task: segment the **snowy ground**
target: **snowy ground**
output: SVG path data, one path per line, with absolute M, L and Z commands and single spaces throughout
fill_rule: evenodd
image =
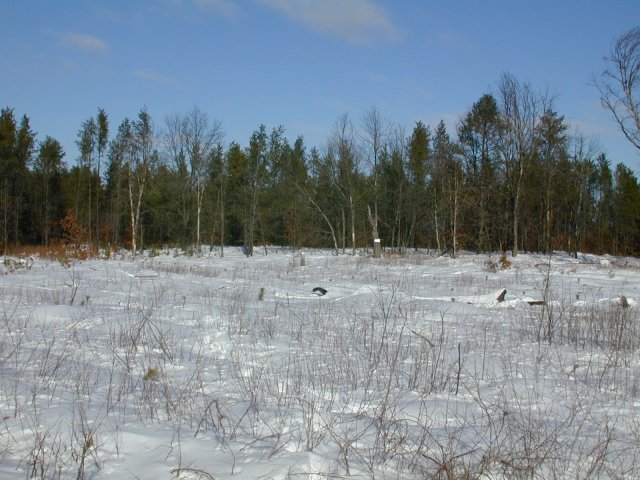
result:
M 555 255 L 519 255 L 504 269 L 497 256 L 463 254 L 457 260 L 418 252 L 375 260 L 365 254 L 335 256 L 329 251 L 306 251 L 306 267 L 289 251 L 274 248 L 248 259 L 232 248 L 224 255 L 185 256 L 171 250 L 131 260 L 123 254 L 107 260 L 69 262 L 40 259 L 25 262 L 9 257 L 0 268 L 2 332 L 0 339 L 0 478 L 282 479 L 329 478 L 640 478 L 640 291 L 640 260 L 626 258 Z M 311 293 L 317 285 L 329 291 L 323 297 Z

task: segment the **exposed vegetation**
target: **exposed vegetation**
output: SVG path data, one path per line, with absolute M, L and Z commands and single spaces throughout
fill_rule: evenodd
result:
M 0 478 L 168 478 L 169 471 L 180 478 L 253 479 L 259 478 L 554 479 L 637 478 L 640 473 L 640 412 L 637 405 L 640 382 L 639 260 L 619 257 L 522 254 L 505 264 L 498 257 L 465 253 L 454 259 L 417 251 L 374 259 L 370 255 L 334 256 L 331 250 L 309 251 L 307 266 L 297 266 L 290 254 L 274 248 L 266 256 L 261 248 L 250 260 L 237 248 L 229 248 L 225 257 L 212 259 L 170 251 L 61 263 L 40 258 L 0 266 L 6 272 L 0 291 L 0 370 Z M 326 295 L 314 295 L 313 287 L 324 284 Z

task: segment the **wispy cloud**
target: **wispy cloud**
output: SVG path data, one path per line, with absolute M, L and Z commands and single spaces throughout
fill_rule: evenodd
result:
M 209 11 L 220 14 L 228 18 L 235 18 L 241 13 L 241 9 L 236 3 L 229 0 L 194 0 L 196 7 L 200 9 L 205 11 Z
M 385 10 L 370 0 L 257 0 L 261 3 L 284 14 L 292 20 L 318 32 L 345 40 L 350 43 L 362 44 L 373 43 L 379 41 L 398 41 L 402 36 L 401 32 L 394 24 Z
M 109 47 L 107 43 L 101 39 L 95 36 L 87 34 L 74 32 L 57 32 L 56 35 L 61 39 L 64 44 L 80 49 L 91 54 L 105 54 L 109 52 Z
M 136 77 L 143 80 L 166 85 L 174 83 L 173 79 L 152 69 L 137 69 L 132 72 Z

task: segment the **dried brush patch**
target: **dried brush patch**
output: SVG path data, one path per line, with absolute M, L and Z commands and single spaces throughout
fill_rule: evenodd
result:
M 71 260 L 86 260 L 102 257 L 100 252 L 95 246 L 83 245 L 78 247 L 62 244 L 53 244 L 48 246 L 40 245 L 15 245 L 7 248 L 6 256 L 16 257 L 20 259 L 39 258 L 59 261 L 64 262 L 68 259 Z

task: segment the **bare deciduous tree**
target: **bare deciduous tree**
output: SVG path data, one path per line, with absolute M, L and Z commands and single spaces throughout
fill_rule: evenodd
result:
M 387 124 L 376 107 L 372 107 L 362 115 L 363 140 L 367 148 L 370 165 L 372 169 L 374 184 L 374 208 L 371 221 L 372 225 L 374 241 L 379 238 L 378 229 L 378 165 L 381 153 L 385 143 L 388 132 Z
M 513 238 L 512 255 L 517 256 L 519 249 L 519 231 L 523 183 L 532 158 L 536 150 L 536 125 L 540 113 L 545 111 L 548 100 L 547 95 L 537 95 L 528 82 L 522 83 L 509 73 L 503 73 L 498 86 L 498 96 L 500 104 L 501 126 L 498 141 L 498 145 L 511 191 L 512 225 L 512 234 Z
M 334 130 L 328 145 L 328 157 L 332 159 L 331 163 L 332 171 L 332 180 L 347 205 L 349 213 L 350 219 L 352 250 L 353 255 L 355 255 L 356 249 L 356 221 L 355 198 L 357 187 L 357 183 L 359 172 L 359 162 L 360 156 L 354 138 L 354 129 L 348 115 L 344 114 L 339 118 L 334 127 Z M 346 218 L 343 222 L 343 231 L 346 231 Z M 343 243 L 346 235 L 343 233 Z
M 600 93 L 602 105 L 611 111 L 620 128 L 626 137 L 640 151 L 640 27 L 635 27 L 621 36 L 613 45 L 609 56 L 604 58 L 607 66 L 599 78 L 594 81 Z
M 210 120 L 207 114 L 203 112 L 196 106 L 183 116 L 175 115 L 167 117 L 166 122 L 167 131 L 166 138 L 169 153 L 178 169 L 186 169 L 189 180 L 189 186 L 195 197 L 196 209 L 196 235 L 195 242 L 198 249 L 201 245 L 201 219 L 204 194 L 208 179 L 215 147 L 222 140 L 222 129 L 221 122 L 214 120 Z
M 216 120 L 210 121 L 207 115 L 201 111 L 198 107 L 194 107 L 185 117 L 183 121 L 183 133 L 182 137 L 184 142 L 186 155 L 189 163 L 191 178 L 191 185 L 196 197 L 196 246 L 199 250 L 201 243 L 201 218 L 204 193 L 210 171 L 214 147 L 222 140 L 222 132 L 221 123 Z

